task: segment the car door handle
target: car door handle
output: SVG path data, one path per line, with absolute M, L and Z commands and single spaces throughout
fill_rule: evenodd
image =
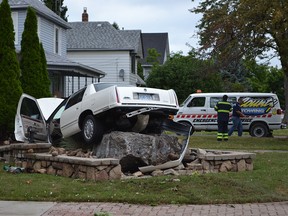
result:
M 206 109 L 201 109 L 201 111 L 206 111 Z

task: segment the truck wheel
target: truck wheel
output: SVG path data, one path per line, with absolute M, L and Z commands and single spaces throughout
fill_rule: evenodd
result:
M 87 115 L 84 120 L 83 122 L 82 133 L 83 138 L 86 144 L 95 144 L 101 141 L 103 134 L 103 128 L 100 122 L 96 119 L 95 119 L 93 115 Z
M 268 134 L 268 129 L 266 125 L 262 123 L 257 123 L 253 125 L 250 130 L 250 135 L 254 137 L 266 137 Z

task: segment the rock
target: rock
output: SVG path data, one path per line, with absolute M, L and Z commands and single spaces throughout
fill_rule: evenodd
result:
M 180 174 L 178 172 L 173 169 L 166 169 L 168 170 L 164 170 L 163 173 L 165 175 L 173 175 L 177 176 Z
M 161 135 L 150 135 L 142 134 L 131 132 L 123 132 L 115 131 L 108 134 L 105 134 L 100 144 L 96 146 L 94 146 L 93 153 L 97 158 L 115 158 L 120 160 L 121 167 L 123 172 L 128 171 L 134 172 L 138 171 L 138 167 L 150 165 L 159 165 L 171 160 L 171 158 L 175 159 L 176 158 L 178 159 L 181 152 L 181 144 L 178 143 L 177 137 L 170 136 L 165 134 Z
M 51 152 L 52 156 L 58 156 L 58 152 L 59 151 L 55 150 Z
M 233 167 L 233 166 L 231 162 L 232 161 L 226 161 L 222 163 L 220 168 L 219 171 L 221 172 L 225 172 L 230 171 Z
M 207 153 L 205 150 L 201 149 L 197 149 L 197 154 L 198 158 L 203 159 L 204 159 L 204 158 Z
M 10 143 L 10 141 L 8 140 L 6 140 L 4 141 L 3 142 L 4 145 L 9 145 Z
M 34 150 L 32 149 L 28 149 L 27 153 L 34 153 Z
M 121 165 L 119 165 L 110 170 L 109 174 L 109 178 L 110 180 L 121 179 L 122 176 Z
M 208 161 L 202 160 L 201 165 L 202 163 L 203 170 L 210 170 L 210 163 Z
M 57 151 L 58 151 L 58 155 L 62 155 L 66 153 L 66 152 L 65 148 L 58 148 Z
M 138 177 L 143 176 L 143 173 L 140 171 L 136 171 L 138 172 L 133 173 L 133 177 L 134 176 Z
M 164 175 L 162 170 L 154 170 L 151 174 L 151 176 L 163 176 Z
M 246 163 L 244 159 L 240 160 L 237 164 L 237 168 L 238 172 L 245 171 L 246 169 Z
M 74 171 L 73 167 L 71 166 L 73 165 L 67 164 L 63 164 L 63 176 L 67 177 L 71 177 Z
M 45 174 L 47 172 L 46 169 L 39 169 L 34 171 L 38 172 L 37 173 Z

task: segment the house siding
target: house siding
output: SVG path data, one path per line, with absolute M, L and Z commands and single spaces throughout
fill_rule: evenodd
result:
M 87 65 L 91 67 L 96 68 L 106 73 L 105 77 L 101 79 L 101 82 L 122 82 L 128 84 L 136 85 L 136 75 L 131 73 L 131 62 L 130 55 L 129 51 L 80 51 L 76 52 L 68 51 L 67 53 L 67 57 L 72 60 Z M 119 72 L 122 68 L 124 71 L 124 77 L 119 77 Z
M 17 39 L 18 43 L 16 45 L 15 43 L 15 48 L 19 50 L 21 50 L 21 42 L 22 34 L 24 30 L 24 25 L 26 17 L 26 11 L 16 11 L 14 12 L 18 13 L 18 27 L 14 28 L 14 29 L 18 31 L 18 41 Z
M 42 42 L 44 50 L 49 52 L 54 53 L 54 32 L 55 26 L 60 29 L 61 35 L 60 33 L 61 38 L 60 41 L 61 49 L 59 54 L 64 57 L 66 57 L 66 45 L 67 41 L 66 36 L 66 30 L 52 23 L 43 17 L 37 15 L 37 20 L 41 22 L 37 23 L 40 35 L 38 35 L 40 42 Z M 15 46 L 16 49 L 21 50 L 21 44 L 22 36 L 24 29 L 24 25 L 27 13 L 27 11 L 25 10 L 18 10 L 20 11 L 16 11 L 13 13 L 17 13 L 18 19 L 18 24 L 17 22 L 18 27 L 14 27 L 15 30 L 18 31 L 18 40 L 14 40 L 18 42 Z
M 54 51 L 55 45 L 55 35 L 54 37 L 55 32 L 55 28 L 58 28 L 60 31 L 60 51 L 58 54 L 64 57 L 66 57 L 66 30 L 50 22 L 43 18 L 41 18 L 40 29 L 41 29 L 40 34 L 41 41 L 45 50 L 52 53 L 55 53 L 55 49 Z

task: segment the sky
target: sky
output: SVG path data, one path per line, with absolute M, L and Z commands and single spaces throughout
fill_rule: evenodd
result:
M 168 33 L 169 41 L 170 53 L 176 53 L 182 51 L 185 56 L 191 49 L 187 44 L 194 47 L 197 47 L 196 26 L 202 16 L 193 14 L 188 10 L 198 5 L 190 0 L 64 0 L 63 6 L 67 6 L 68 10 L 66 14 L 69 22 L 81 21 L 84 7 L 86 7 L 89 17 L 89 21 L 109 21 L 112 25 L 115 21 L 121 30 L 123 28 L 126 30 L 141 30 L 142 33 Z
M 200 22 L 201 16 L 192 13 L 188 10 L 197 6 L 200 0 L 173 0 L 64 0 L 63 6 L 67 6 L 68 10 L 66 14 L 68 17 L 68 22 L 82 21 L 82 14 L 85 7 L 89 16 L 89 21 L 109 21 L 112 25 L 115 21 L 121 30 L 123 28 L 126 30 L 140 30 L 144 33 L 161 33 L 168 32 L 170 53 L 176 53 L 182 51 L 184 56 L 191 50 L 191 46 L 197 49 L 198 45 L 197 30 L 196 25 Z M 280 62 L 276 57 L 270 61 L 270 66 L 280 66 Z

